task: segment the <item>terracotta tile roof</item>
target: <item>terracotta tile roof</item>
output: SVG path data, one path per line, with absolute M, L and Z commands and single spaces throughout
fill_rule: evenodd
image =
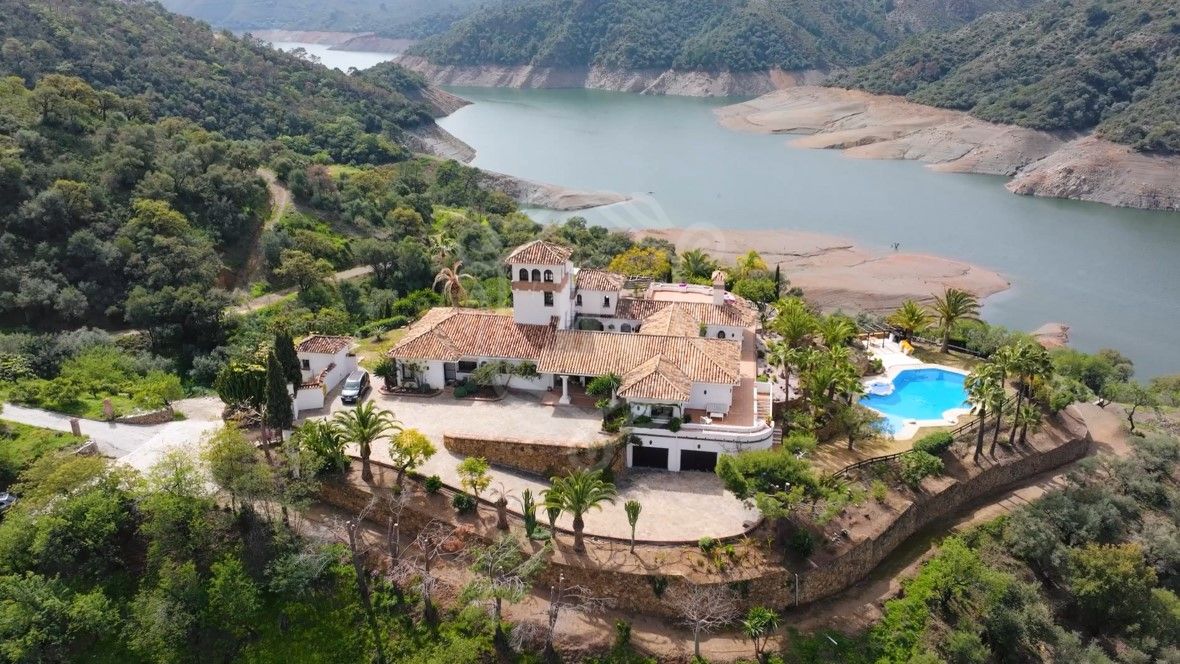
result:
M 675 306 L 666 306 L 643 319 L 640 329 L 640 334 L 657 335 L 664 335 L 693 337 L 700 336 L 700 328 L 701 322 L 689 308 Z
M 313 335 L 301 341 L 296 347 L 296 352 L 333 355 L 352 347 L 354 343 L 354 338 L 347 336 Z
M 653 357 L 625 374 L 617 394 L 627 399 L 642 399 L 686 402 L 691 396 L 692 380 L 672 362 L 667 359 L 662 354 Z
M 616 292 L 622 290 L 626 282 L 626 276 L 599 269 L 582 269 L 577 272 L 576 289 L 600 291 L 612 291 Z
M 692 381 L 726 384 L 737 384 L 740 380 L 740 341 L 694 337 L 664 336 L 571 330 L 555 330 L 551 342 L 543 350 L 537 364 L 538 372 L 545 373 L 597 376 L 612 372 L 622 376 L 633 369 L 659 355 L 676 366 Z
M 674 302 L 670 301 L 623 297 L 619 299 L 616 316 L 622 319 L 636 320 L 641 322 L 641 330 L 646 327 L 653 316 L 660 314 L 676 317 L 683 320 L 694 320 L 698 329 L 700 324 L 745 327 L 755 327 L 758 322 L 758 312 L 743 300 L 717 305 L 711 303 L 689 302 Z M 665 313 L 668 308 L 678 309 L 675 313 Z M 664 318 L 656 318 L 654 322 L 660 323 Z M 699 330 L 693 330 L 692 334 L 697 334 Z
M 556 244 L 540 240 L 535 240 L 518 247 L 511 252 L 505 260 L 506 263 L 549 265 L 565 265 L 572 253 L 572 249 Z
M 517 324 L 511 314 L 501 314 L 482 310 L 453 308 L 433 308 L 419 320 L 411 325 L 407 333 L 388 353 L 390 357 L 401 359 L 427 359 L 454 361 L 468 357 L 488 357 L 536 361 L 552 338 L 553 330 L 552 326 Z

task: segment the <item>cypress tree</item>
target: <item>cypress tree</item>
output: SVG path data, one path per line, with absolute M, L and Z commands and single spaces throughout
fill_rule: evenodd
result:
M 774 277 L 775 289 L 775 295 L 776 299 L 781 297 L 781 265 L 776 264 Z
M 283 368 L 274 351 L 270 351 L 267 357 L 265 415 L 264 423 L 267 427 L 279 430 L 281 439 L 281 431 L 290 428 L 293 422 L 292 398 L 287 389 L 287 382 Z
M 290 383 L 294 392 L 297 392 L 302 382 L 301 364 L 291 335 L 280 330 L 275 335 L 273 344 L 274 352 L 283 370 L 286 381 Z

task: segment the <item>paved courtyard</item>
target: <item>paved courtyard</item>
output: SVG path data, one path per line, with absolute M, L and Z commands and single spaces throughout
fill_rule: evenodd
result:
M 535 396 L 513 392 L 500 401 L 457 400 L 445 393 L 432 398 L 371 396 L 379 406 L 392 410 L 402 425 L 419 429 L 433 441 L 439 451 L 419 471 L 427 475 L 436 474 L 450 485 L 459 485 L 456 467 L 463 457 L 449 453 L 442 445 L 443 432 L 572 443 L 585 443 L 606 439 L 600 432 L 601 414 L 597 409 L 574 406 L 542 406 Z M 619 484 L 619 500 L 585 516 L 586 534 L 629 537 L 630 530 L 622 504 L 627 500 L 638 500 L 644 506 L 636 530 L 638 538 L 653 540 L 695 540 L 705 536 L 719 537 L 740 534 L 759 517 L 755 511 L 724 490 L 719 480 L 712 473 L 644 471 L 628 469 Z M 504 489 L 513 508 L 519 510 L 519 496 L 527 487 L 538 497 L 549 484 L 536 476 L 493 467 L 489 497 Z M 373 452 L 373 459 L 389 461 L 387 445 L 378 443 Z M 557 524 L 571 528 L 571 516 L 563 514 Z M 342 408 L 336 398 L 331 407 L 334 412 Z

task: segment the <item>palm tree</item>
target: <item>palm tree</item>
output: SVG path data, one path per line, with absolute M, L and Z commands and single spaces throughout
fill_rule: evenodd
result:
M 706 253 L 698 248 L 686 251 L 680 255 L 680 275 L 683 280 L 688 281 L 695 279 L 710 279 L 718 264 Z
M 601 503 L 606 502 L 614 503 L 617 492 L 614 484 L 602 480 L 601 471 L 580 470 L 572 472 L 565 477 L 551 477 L 552 487 L 544 492 L 546 505 L 568 512 L 573 516 L 574 550 L 580 552 L 585 550 L 583 539 L 584 520 L 583 515 L 592 508 L 601 509 Z
M 936 296 L 932 307 L 941 336 L 941 352 L 948 353 L 950 335 L 956 325 L 961 322 L 980 322 L 979 315 L 979 304 L 975 296 L 969 292 L 953 288 L 947 288 L 942 296 Z
M 1010 375 L 1017 371 L 1017 367 L 1020 361 L 1018 357 L 1019 353 L 1015 346 L 1006 345 L 999 348 L 990 356 L 989 361 L 994 364 L 999 375 L 999 381 L 1001 397 L 996 403 L 992 404 L 992 411 L 995 416 L 995 427 L 988 454 L 994 456 L 994 452 L 1003 423 L 1003 411 L 1006 394 L 1004 389 Z
M 462 262 L 457 260 L 451 267 L 444 267 L 436 275 L 433 284 L 433 288 L 442 285 L 441 291 L 453 307 L 459 307 L 466 298 L 467 292 L 463 280 L 474 280 L 473 276 L 461 272 Z
M 1027 441 L 1027 434 L 1030 427 L 1034 432 L 1040 428 L 1042 416 L 1040 411 L 1031 404 L 1024 404 L 1015 414 L 1015 421 L 1013 427 L 1014 432 L 1018 425 L 1020 429 L 1019 441 L 1021 445 L 1025 445 Z
M 441 231 L 428 236 L 428 241 L 430 248 L 431 254 L 437 261 L 439 265 L 444 265 L 449 258 L 457 253 L 458 245 L 456 241 Z
M 1013 358 L 1013 368 L 1017 375 L 1017 398 L 1015 412 L 1019 420 L 1026 394 L 1031 394 L 1031 388 L 1034 381 L 1044 380 L 1051 376 L 1053 369 L 1051 360 L 1046 349 L 1037 342 L 1029 340 L 1025 340 L 1018 345 Z M 1015 422 L 1009 434 L 1008 446 L 1014 445 L 1017 427 Z M 1022 425 L 1021 442 L 1023 442 L 1026 428 Z
M 974 405 L 973 411 L 978 417 L 978 428 L 974 460 L 978 461 L 982 454 L 983 442 L 989 407 L 996 402 L 997 392 L 1002 399 L 1003 391 L 996 365 L 988 363 L 979 366 L 966 377 L 964 385 L 970 400 Z
M 392 411 L 376 408 L 373 402 L 368 401 L 351 410 L 339 412 L 334 416 L 333 421 L 347 440 L 358 445 L 362 462 L 362 479 L 367 482 L 372 480 L 372 474 L 369 462 L 372 444 L 380 438 L 402 432 L 402 426 L 394 417 Z
M 856 327 L 853 321 L 842 315 L 836 314 L 820 319 L 818 326 L 818 334 L 827 348 L 834 348 L 846 345 L 856 332 Z
M 792 297 L 779 300 L 775 305 L 776 315 L 772 325 L 773 330 L 779 333 L 790 347 L 799 347 L 808 336 L 816 331 L 817 323 L 816 317 L 807 308 L 806 304 L 799 298 Z
M 906 340 L 911 339 L 914 334 L 929 327 L 931 320 L 930 313 L 915 301 L 907 298 L 900 307 L 887 317 L 886 322 L 904 332 Z
M 748 277 L 752 272 L 761 271 L 766 271 L 769 269 L 767 264 L 761 256 L 755 250 L 751 250 L 738 258 L 736 263 L 737 273 L 740 278 Z
M 785 341 L 771 342 L 767 353 L 766 360 L 769 365 L 783 370 L 784 378 L 788 400 L 790 393 L 791 366 L 801 364 L 809 353 L 808 349 L 792 348 Z

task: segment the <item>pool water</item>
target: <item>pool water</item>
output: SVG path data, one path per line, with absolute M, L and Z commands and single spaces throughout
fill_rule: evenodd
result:
M 963 374 L 938 368 L 904 369 L 892 379 L 892 391 L 888 394 L 875 394 L 871 391 L 860 398 L 859 403 L 884 415 L 888 422 L 888 431 L 896 434 L 908 420 L 943 420 L 945 411 L 968 407 Z

